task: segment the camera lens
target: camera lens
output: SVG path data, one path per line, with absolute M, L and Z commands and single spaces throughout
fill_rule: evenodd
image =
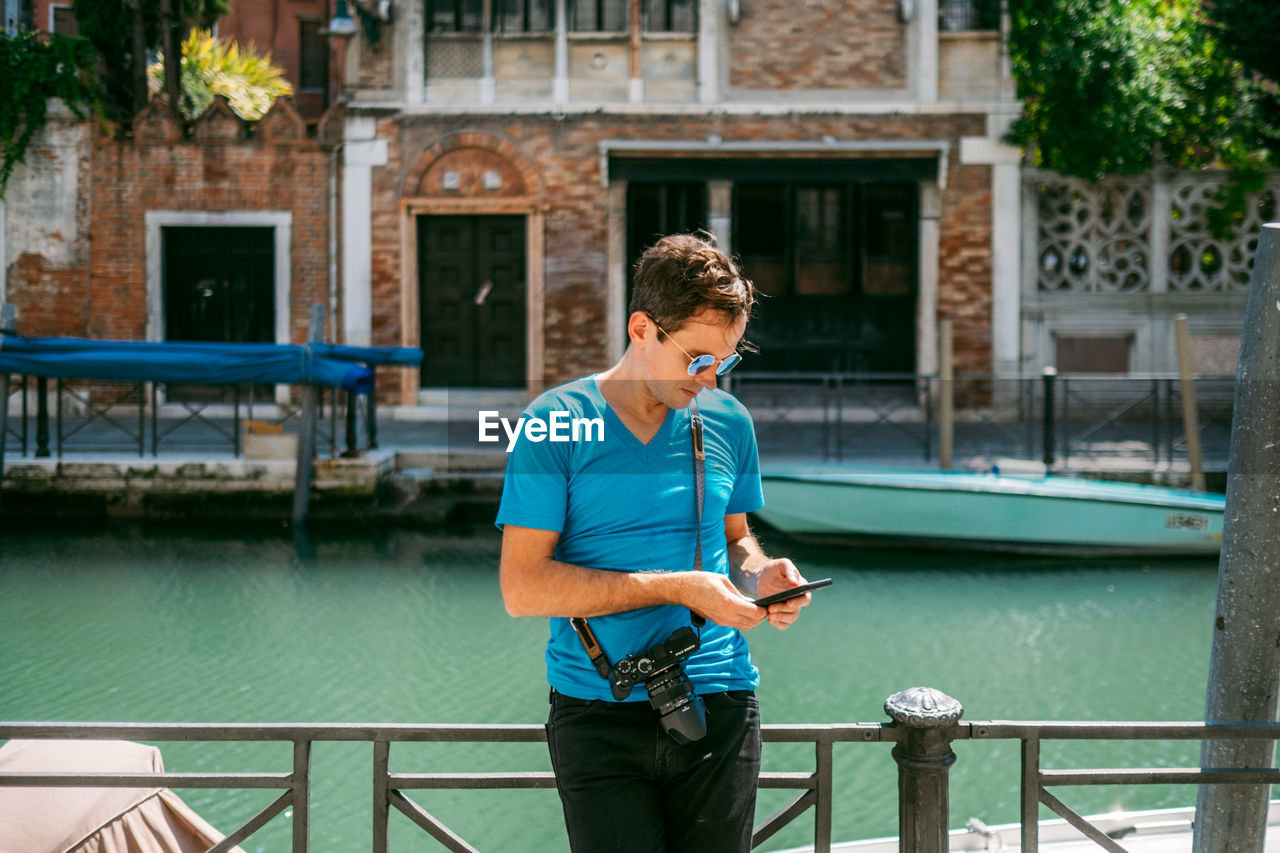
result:
M 651 706 L 658 712 L 663 730 L 675 740 L 683 745 L 700 739 L 706 735 L 705 705 L 701 697 L 697 696 L 689 679 L 680 667 L 673 667 L 668 671 L 644 683 L 649 694 Z

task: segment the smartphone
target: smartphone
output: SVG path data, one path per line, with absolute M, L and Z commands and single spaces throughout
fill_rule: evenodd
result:
M 797 597 L 811 591 L 831 585 L 833 581 L 829 577 L 794 587 L 753 601 L 757 606 L 764 607 Z

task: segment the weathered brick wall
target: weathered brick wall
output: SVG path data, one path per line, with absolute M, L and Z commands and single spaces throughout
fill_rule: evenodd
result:
M 147 334 L 146 217 L 147 211 L 291 212 L 291 338 L 305 341 L 311 301 L 328 302 L 328 153 L 308 137 L 302 119 L 289 103 L 281 100 L 252 132 L 220 100 L 194 127 L 190 139 L 164 110 L 149 107 L 135 120 L 134 139 L 119 139 L 112 131 L 63 117 L 43 131 L 28 156 L 30 165 L 17 175 L 6 196 L 7 297 L 17 310 L 19 331 L 31 335 L 65 335 L 142 341 Z
M 607 246 L 608 189 L 601 184 L 597 145 L 603 139 L 700 139 L 714 133 L 726 140 L 779 141 L 811 140 L 827 133 L 841 139 L 950 139 L 956 152 L 959 137 L 985 133 L 983 116 L 814 116 L 801 123 L 792 117 L 672 116 L 571 116 L 559 121 L 547 116 L 469 116 L 464 127 L 454 118 L 422 116 L 380 119 L 377 133 L 388 141 L 388 167 L 374 170 L 373 261 L 374 340 L 380 346 L 400 343 L 402 302 L 400 200 L 417 195 L 424 170 L 419 161 L 432 145 L 455 134 L 472 134 L 502 141 L 534 168 L 544 201 L 545 273 L 545 382 L 559 382 L 606 366 Z M 956 320 L 956 349 L 964 370 L 990 373 L 990 196 L 988 168 L 960 166 L 953 153 L 940 223 L 942 259 L 940 313 Z M 465 163 L 466 148 L 449 153 L 451 168 Z M 474 148 L 477 165 L 490 162 L 492 151 Z
M 135 124 L 134 139 L 125 142 L 101 134 L 94 140 L 91 188 L 92 221 L 88 224 L 92 253 L 90 273 L 88 334 L 97 338 L 144 339 L 146 332 L 146 212 L 158 210 L 216 212 L 274 211 L 291 213 L 291 338 L 298 342 L 306 339 L 310 303 L 328 301 L 328 154 L 315 142 L 307 139 L 301 117 L 283 100 L 259 123 L 254 138 L 248 138 L 246 126 L 219 101 L 195 126 L 192 139 L 184 139 L 178 124 L 159 110 Z
M 758 90 L 853 89 L 857 90 L 902 88 L 906 86 L 906 27 L 898 19 L 897 0 L 754 0 L 742 3 L 741 21 L 730 29 L 730 87 L 739 89 Z
M 394 80 L 394 29 L 386 25 L 379 25 L 379 43 L 374 47 L 363 35 L 353 40 L 354 44 L 348 44 L 345 48 L 348 52 L 348 61 L 358 64 L 358 75 L 357 87 L 364 89 L 383 90 L 397 88 L 399 81 Z
M 89 262 L 89 245 L 82 232 L 89 210 L 88 194 L 90 127 L 54 102 L 47 123 L 33 139 L 26 153 L 26 162 L 16 168 L 9 181 L 5 198 L 5 257 L 0 259 L 7 271 L 7 301 L 15 306 L 18 330 L 29 335 L 83 336 L 87 333 Z
M 993 372 L 991 347 L 992 319 L 991 265 L 993 235 L 992 230 L 991 166 L 961 166 L 953 153 L 943 204 L 940 233 L 938 316 L 953 320 L 954 371 L 958 375 L 989 375 Z M 1007 235 L 1004 239 L 1018 239 L 1018 235 Z

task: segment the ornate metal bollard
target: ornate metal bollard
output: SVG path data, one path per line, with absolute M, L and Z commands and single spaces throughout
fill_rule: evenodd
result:
M 884 709 L 897 726 L 905 729 L 903 737 L 894 748 L 892 754 L 899 767 L 899 853 L 947 853 L 949 813 L 948 771 L 957 758 L 950 745 L 959 730 L 957 722 L 963 714 L 963 708 L 957 700 L 933 688 L 915 687 L 898 692 L 886 700 Z

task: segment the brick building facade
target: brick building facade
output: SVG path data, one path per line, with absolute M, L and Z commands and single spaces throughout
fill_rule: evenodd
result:
M 76 122 L 67 114 L 57 115 L 28 154 L 28 164 L 16 172 L 6 193 L 4 250 L 8 260 L 4 299 L 15 306 L 23 334 L 76 336 L 123 340 L 211 339 L 289 342 L 306 338 L 309 303 L 329 301 L 328 263 L 331 154 L 309 136 L 302 116 L 283 98 L 252 130 L 220 98 L 189 130 L 156 103 L 135 117 L 131 138 L 119 139 L 115 128 Z M 261 244 L 257 266 L 241 244 Z M 258 312 L 257 328 L 248 328 L 245 313 Z M 205 328 L 191 328 L 192 317 Z
M 379 385 L 386 402 L 409 406 L 437 401 L 441 389 L 496 388 L 516 400 L 533 389 L 604 367 L 623 352 L 630 263 L 657 234 L 704 227 L 741 260 L 745 271 L 768 295 L 748 335 L 761 348 L 742 369 L 934 372 L 939 320 L 953 320 L 958 373 L 987 374 L 1019 370 L 1019 155 L 997 141 L 1015 108 L 996 30 L 939 31 L 939 0 L 739 0 L 518 0 L 399 0 L 387 23 L 368 2 L 354 39 L 331 47 L 347 103 L 328 112 L 317 135 L 288 101 L 251 129 L 220 104 L 186 132 L 156 107 L 143 112 L 129 138 L 64 121 L 50 125 L 0 207 L 4 298 L 17 306 L 23 332 L 140 339 L 302 340 L 310 302 L 332 308 L 331 339 L 356 344 L 421 346 L 427 354 L 421 371 L 393 370 Z M 252 37 L 252 15 L 234 25 Z
M 868 0 L 698 2 L 537 0 L 501 5 L 476 3 L 400 2 L 390 33 L 375 49 L 359 34 L 350 45 L 345 79 L 350 87 L 344 146 L 344 335 L 355 343 L 422 345 L 427 355 L 420 375 L 403 375 L 398 400 L 409 405 L 442 388 L 533 388 L 602 368 L 623 350 L 629 265 L 656 233 L 703 227 L 741 258 L 745 273 L 770 294 L 748 334 L 762 349 L 743 369 L 934 371 L 939 319 L 953 320 L 958 371 L 980 375 L 1018 368 L 1018 242 L 994 239 L 1018 228 L 1018 153 L 997 141 L 1015 107 L 1001 63 L 997 30 L 938 33 L 939 4 Z

